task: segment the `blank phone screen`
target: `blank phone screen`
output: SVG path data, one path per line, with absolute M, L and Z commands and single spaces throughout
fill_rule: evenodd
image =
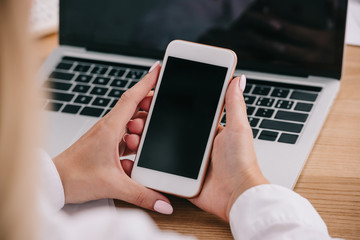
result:
M 138 166 L 167 173 L 194 179 L 197 179 L 214 119 L 224 82 L 228 68 L 183 59 L 172 57 L 168 57 L 162 80 L 144 141 L 140 157 L 138 162 Z

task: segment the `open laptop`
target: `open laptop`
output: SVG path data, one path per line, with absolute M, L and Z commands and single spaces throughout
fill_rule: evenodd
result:
M 60 46 L 54 50 L 43 65 L 43 73 L 48 76 L 42 88 L 51 96 L 46 101 L 45 106 L 49 119 L 48 144 L 46 148 L 51 156 L 56 156 L 73 143 L 112 108 L 123 92 L 130 88 L 146 74 L 150 66 L 157 60 L 162 59 L 166 46 L 171 40 L 180 39 L 204 43 L 229 48 L 235 51 L 238 57 L 238 65 L 235 74 L 246 74 L 248 80 L 244 95 L 247 104 L 248 118 L 253 131 L 256 151 L 261 169 L 270 182 L 293 188 L 320 131 L 340 86 L 344 45 L 347 4 L 347 0 L 270 0 L 266 1 L 236 0 L 211 1 L 207 0 L 146 0 L 141 1 L 119 0 L 60 0 L 60 30 L 59 34 Z M 225 126 L 225 118 L 221 121 Z

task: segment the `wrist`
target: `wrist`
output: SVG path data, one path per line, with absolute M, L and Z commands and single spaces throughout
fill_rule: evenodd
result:
M 231 195 L 229 199 L 226 211 L 226 216 L 227 220 L 229 220 L 230 214 L 231 209 L 235 202 L 239 197 L 239 196 L 247 190 L 253 187 L 264 184 L 269 184 L 269 182 L 263 175 L 259 167 L 257 165 L 255 168 L 249 169 L 242 174 L 241 175 L 242 180 L 239 181 L 234 188 L 234 190 Z

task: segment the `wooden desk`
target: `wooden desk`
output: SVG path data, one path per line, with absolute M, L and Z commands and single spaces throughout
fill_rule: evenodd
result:
M 341 85 L 341 89 L 318 139 L 294 190 L 311 202 L 325 221 L 332 237 L 339 237 L 347 239 L 360 239 L 360 92 L 360 47 L 346 46 L 344 72 Z M 161 229 L 175 231 L 180 233 L 194 235 L 201 239 L 231 239 L 232 237 L 228 224 L 217 218 L 196 208 L 186 200 L 169 196 L 176 212 L 171 216 L 164 216 L 153 212 L 147 211 L 156 222 Z M 57 45 L 57 35 L 52 35 L 38 41 L 39 52 L 43 60 Z M 121 207 L 133 207 L 128 204 L 117 201 L 116 206 Z

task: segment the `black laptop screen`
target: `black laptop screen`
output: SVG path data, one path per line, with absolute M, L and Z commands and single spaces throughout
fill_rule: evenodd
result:
M 60 43 L 64 45 L 80 46 L 92 50 L 155 58 L 162 58 L 167 45 L 171 40 L 180 39 L 204 43 L 229 48 L 235 51 L 238 57 L 238 68 L 266 72 L 306 76 L 311 75 L 340 78 L 341 70 L 345 31 L 347 0 L 101 0 L 60 0 Z

